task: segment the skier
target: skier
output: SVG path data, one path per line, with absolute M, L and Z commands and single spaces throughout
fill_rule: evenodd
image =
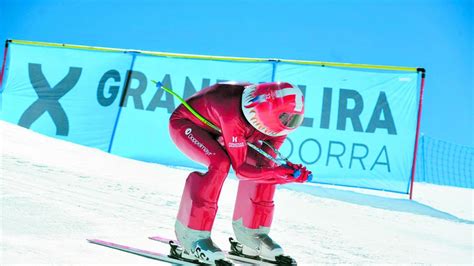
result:
M 204 173 L 195 171 L 189 174 L 185 184 L 175 226 L 175 233 L 186 254 L 194 256 L 210 263 L 225 260 L 225 255 L 211 240 L 211 231 L 218 207 L 218 200 L 223 184 L 231 166 L 240 180 L 233 218 L 233 228 L 236 238 L 243 246 L 243 254 L 251 256 L 259 256 L 268 260 L 277 261 L 284 256 L 282 248 L 268 236 L 272 222 L 274 207 L 273 197 L 276 185 L 297 182 L 305 182 L 311 172 L 301 165 L 294 164 L 289 162 L 285 165 L 278 165 L 248 147 L 247 142 L 252 143 L 274 157 L 276 153 L 267 145 L 263 145 L 261 141 L 265 141 L 277 149 L 283 144 L 287 134 L 295 130 L 302 123 L 304 112 L 304 97 L 299 88 L 285 82 L 274 82 L 261 84 L 239 83 L 219 83 L 201 90 L 186 100 L 189 105 L 209 121 L 220 128 L 222 133 L 218 132 L 202 122 L 183 105 L 179 106 L 170 117 L 169 129 L 172 140 L 182 152 L 195 161 L 208 167 L 208 171 Z M 297 169 L 300 174 L 296 179 L 293 175 Z

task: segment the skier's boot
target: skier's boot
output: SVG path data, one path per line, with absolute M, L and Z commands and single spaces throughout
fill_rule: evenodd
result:
M 277 243 L 268 235 L 270 228 L 266 227 L 261 227 L 258 229 L 253 229 L 245 227 L 242 223 L 242 220 L 233 221 L 233 227 L 236 239 L 241 245 L 239 245 L 231 240 L 231 249 L 234 251 L 240 251 L 245 257 L 260 257 L 260 258 L 268 261 L 275 262 L 280 265 L 296 265 L 296 261 L 291 257 L 284 255 L 284 252 L 281 246 Z M 237 246 L 237 250 L 233 249 Z
M 190 259 L 197 258 L 200 262 L 208 264 L 219 265 L 232 265 L 232 263 L 226 259 L 225 253 L 218 247 L 215 244 L 210 237 L 210 231 L 206 231 L 194 230 L 184 226 L 178 221 L 176 221 L 175 229 L 177 238 L 181 245 L 184 250 L 182 254 L 182 258 Z

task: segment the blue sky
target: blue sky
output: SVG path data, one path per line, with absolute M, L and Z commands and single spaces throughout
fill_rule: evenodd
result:
M 426 67 L 427 73 L 421 131 L 430 136 L 465 145 L 474 146 L 473 119 L 473 5 L 472 1 L 412 0 L 388 1 L 384 0 L 282 1 L 182 1 L 148 1 L 41 0 L 0 0 L 0 40 L 18 39 L 171 52 L 250 57 L 278 58 L 421 67 Z

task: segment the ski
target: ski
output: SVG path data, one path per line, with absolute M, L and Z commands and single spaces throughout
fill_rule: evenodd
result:
M 186 265 L 204 265 L 197 260 L 192 261 L 184 259 L 173 258 L 168 255 L 160 253 L 147 250 L 140 249 L 124 245 L 119 244 L 98 239 L 88 239 L 89 242 L 95 244 L 114 249 L 126 252 L 144 257 L 151 259 L 158 260 L 169 263 L 173 264 Z
M 226 257 L 234 261 L 256 265 L 296 265 L 296 262 L 288 256 L 280 256 L 279 261 L 270 261 L 265 259 L 258 256 L 249 256 L 242 253 L 241 244 L 233 239 L 234 238 L 229 238 L 231 246 L 231 251 L 222 250 L 226 255 Z M 148 238 L 162 243 L 170 244 L 174 244 L 179 245 L 179 241 L 177 240 L 164 237 L 160 236 L 153 236 Z
M 182 256 L 183 251 L 177 240 L 172 239 L 159 236 L 152 236 L 154 237 L 149 237 L 149 239 L 170 245 L 171 249 L 169 255 L 153 251 L 141 249 L 108 241 L 97 239 L 87 239 L 88 242 L 113 249 L 129 253 L 151 259 L 167 262 L 171 264 L 188 265 L 208 265 L 196 259 L 184 257 Z M 282 256 L 283 260 L 275 261 L 269 261 L 257 256 L 249 256 L 242 254 L 241 249 L 238 248 L 241 244 L 231 238 L 230 237 L 231 247 L 231 251 L 224 251 L 227 258 L 239 264 L 264 265 L 297 265 L 294 261 L 288 260 L 286 256 Z M 231 263 L 225 260 L 223 261 L 217 262 L 217 265 L 231 265 Z

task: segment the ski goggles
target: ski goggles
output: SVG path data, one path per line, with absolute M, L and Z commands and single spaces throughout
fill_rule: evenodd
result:
M 298 127 L 302 122 L 304 118 L 305 117 L 301 114 L 291 113 L 282 113 L 281 115 L 280 113 L 279 119 L 280 121 L 285 127 L 294 128 Z

